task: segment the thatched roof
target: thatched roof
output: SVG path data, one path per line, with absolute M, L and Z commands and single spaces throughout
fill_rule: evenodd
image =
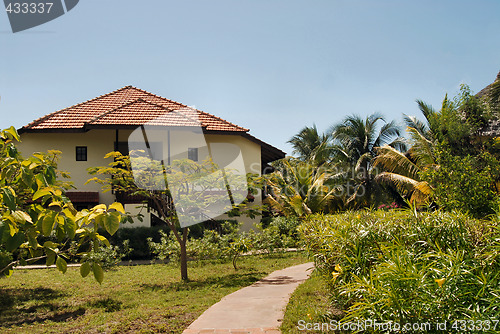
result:
M 494 86 L 500 84 L 500 71 L 497 75 L 496 80 L 491 84 L 487 86 L 477 93 L 476 96 L 484 100 L 485 103 L 489 104 L 492 112 L 492 118 L 489 123 L 480 133 L 485 136 L 500 136 L 500 99 L 497 98 L 495 99 L 492 98 L 492 93 L 494 89 Z

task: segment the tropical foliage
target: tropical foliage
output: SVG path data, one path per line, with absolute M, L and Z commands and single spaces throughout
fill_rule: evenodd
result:
M 336 175 L 333 175 L 327 168 L 317 168 L 316 166 L 305 161 L 297 161 L 292 158 L 281 160 L 280 169 L 265 178 L 269 193 L 265 201 L 269 205 L 274 213 L 279 215 L 303 217 L 312 213 L 328 212 L 336 207 L 342 206 L 342 199 L 336 196 L 338 189 L 335 185 Z
M 415 211 L 381 211 L 360 211 L 328 216 L 314 215 L 300 226 L 300 230 L 308 251 L 314 255 L 315 265 L 330 288 L 330 309 L 337 311 L 324 315 L 328 320 L 333 319 L 345 322 L 369 319 L 381 321 L 393 321 L 400 324 L 420 322 L 435 323 L 439 321 L 462 319 L 489 321 L 492 329 L 500 307 L 498 295 L 500 264 L 498 239 L 500 230 L 497 221 L 474 220 L 464 214 L 439 211 L 428 213 L 419 213 Z
M 364 119 L 358 116 L 349 116 L 342 122 L 334 126 L 324 134 L 319 134 L 315 126 L 311 128 L 307 127 L 289 141 L 293 146 L 298 158 L 287 158 L 273 165 L 278 170 L 265 180 L 271 191 L 266 199 L 276 214 L 303 216 L 313 213 L 330 212 L 343 210 L 349 207 L 358 207 L 369 206 L 377 203 L 383 195 L 379 186 L 375 183 L 376 169 L 374 169 L 373 160 L 377 155 L 377 147 L 388 144 L 391 147 L 404 148 L 404 142 L 400 137 L 400 130 L 394 121 L 386 123 L 381 115 L 373 114 Z M 379 123 L 383 123 L 379 128 Z
M 317 129 L 315 124 L 311 127 L 305 127 L 301 130 L 288 141 L 293 147 L 293 154 L 296 155 L 299 160 L 306 161 L 315 165 L 319 166 L 332 161 L 335 152 L 331 140 L 331 134 L 328 133 L 320 134 Z
M 385 121 L 381 115 L 375 113 L 369 116 L 364 119 L 355 115 L 346 117 L 343 122 L 331 128 L 332 136 L 336 143 L 336 148 L 341 154 L 343 162 L 350 166 L 352 187 L 352 195 L 348 198 L 347 203 L 354 202 L 356 207 L 363 206 L 370 206 L 378 201 L 374 196 L 380 197 L 380 190 L 374 182 L 374 178 L 377 172 L 373 167 L 373 160 L 377 154 L 376 149 L 381 146 L 388 145 L 391 147 L 401 148 L 405 147 L 404 141 L 400 137 L 400 130 L 394 121 L 384 124 L 378 129 L 378 124 Z
M 429 122 L 426 117 L 432 118 L 434 113 L 433 109 L 422 101 L 416 100 L 419 108 L 425 117 L 427 122 L 423 122 L 412 116 L 404 115 L 404 120 L 407 126 L 406 129 L 410 136 L 409 143 L 410 147 L 405 153 L 388 145 L 376 148 L 377 153 L 373 165 L 380 168 L 384 171 L 375 177 L 376 182 L 387 183 L 395 187 L 401 195 L 418 205 L 426 204 L 432 193 L 432 189 L 428 182 L 422 180 L 421 173 L 430 168 L 436 168 L 435 155 L 434 151 L 435 141 L 429 126 Z
M 10 276 L 15 266 L 45 259 L 47 265 L 55 264 L 62 273 L 66 272 L 68 258 L 75 256 L 77 251 L 82 258 L 81 275 L 85 277 L 92 271 L 97 281 L 101 283 L 103 279 L 102 263 L 98 261 L 90 261 L 91 253 L 98 252 L 102 245 L 110 246 L 108 240 L 98 233 L 98 228 L 103 228 L 112 235 L 116 232 L 125 213 L 121 204 L 113 203 L 108 207 L 102 204 L 89 210 L 77 211 L 65 194 L 68 184 L 58 181 L 57 176 L 67 176 L 56 169 L 59 152 L 37 153 L 26 159 L 21 156 L 15 145 L 20 139 L 16 130 L 12 127 L 0 132 L 0 165 L 1 169 L 0 186 L 0 276 Z M 42 244 L 38 243 L 41 237 L 55 235 L 57 242 L 47 241 Z M 71 243 L 75 237 L 78 241 L 76 245 Z

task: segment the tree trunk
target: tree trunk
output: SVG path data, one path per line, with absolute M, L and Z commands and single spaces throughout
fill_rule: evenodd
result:
M 187 262 L 186 241 L 187 243 L 187 228 L 184 228 L 183 231 L 182 240 L 180 243 L 181 257 L 180 255 L 181 275 L 181 279 L 184 281 L 188 281 Z
M 151 197 L 156 205 L 158 212 L 163 220 L 167 223 L 179 244 L 181 253 L 180 259 L 181 271 L 181 279 L 184 281 L 188 281 L 187 264 L 187 256 L 186 245 L 188 233 L 188 229 L 183 227 L 182 232 L 182 236 L 180 235 L 175 223 L 175 221 L 172 221 L 164 210 L 163 208 L 169 207 L 167 202 L 166 204 L 163 198 Z

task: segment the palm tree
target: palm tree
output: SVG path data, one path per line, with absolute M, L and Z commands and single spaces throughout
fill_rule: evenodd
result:
M 354 175 L 351 179 L 354 183 L 351 195 L 348 200 L 348 204 L 354 201 L 357 206 L 364 206 L 372 204 L 372 198 L 375 192 L 375 186 L 373 182 L 372 165 L 372 161 L 377 154 L 376 148 L 387 144 L 393 147 L 404 148 L 405 146 L 404 140 L 400 136 L 400 130 L 394 121 L 386 123 L 384 119 L 380 114 L 374 113 L 364 119 L 356 115 L 352 115 L 345 118 L 340 124 L 336 125 L 331 128 L 332 137 L 336 144 L 335 148 L 344 161 L 350 164 Z M 384 122 L 380 129 L 378 125 L 380 122 Z
M 327 168 L 319 168 L 309 163 L 292 158 L 286 158 L 279 161 L 280 168 L 266 177 L 266 183 L 270 190 L 265 200 L 277 213 L 287 215 L 299 216 L 299 217 L 314 213 L 330 212 L 333 209 L 343 208 L 342 198 L 336 195 L 335 176 L 329 172 Z
M 423 122 L 413 116 L 404 115 L 404 118 L 410 138 L 411 148 L 404 153 L 392 147 L 385 145 L 377 149 L 378 156 L 373 160 L 373 166 L 380 167 L 385 171 L 375 176 L 375 181 L 392 185 L 404 196 L 410 198 L 410 201 L 419 205 L 426 203 L 433 192 L 431 186 L 420 178 L 421 173 L 429 168 L 437 168 L 435 153 L 435 139 L 430 124 L 434 127 L 438 119 L 439 115 L 431 106 L 420 100 L 416 100 L 418 106 L 427 121 Z M 449 102 L 445 96 L 443 103 L 443 108 L 447 107 Z
M 430 166 L 419 165 L 413 158 L 409 152 L 403 153 L 387 145 L 377 148 L 378 154 L 374 160 L 373 165 L 377 167 L 382 167 L 385 171 L 375 176 L 375 182 L 385 183 L 393 186 L 402 195 L 410 198 L 410 202 L 415 203 L 418 205 L 426 203 L 432 193 L 432 189 L 426 181 L 422 181 L 420 177 L 420 173 Z
M 328 134 L 319 134 L 315 124 L 311 127 L 305 127 L 301 130 L 288 141 L 293 147 L 293 154 L 297 156 L 300 161 L 308 161 L 317 166 L 323 165 L 331 160 L 332 151 L 331 138 Z

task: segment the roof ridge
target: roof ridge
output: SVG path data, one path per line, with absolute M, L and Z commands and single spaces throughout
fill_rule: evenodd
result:
M 217 119 L 235 127 L 242 129 L 246 132 L 250 131 L 248 130 L 250 129 L 244 128 L 226 120 L 209 113 L 198 109 L 190 107 L 182 103 L 164 97 L 150 92 L 133 86 L 130 87 L 140 91 L 155 97 L 173 102 L 180 105 L 184 107 L 193 109 L 201 113 Z
M 139 91 L 155 97 L 158 98 L 162 99 L 167 100 L 174 103 L 184 107 L 188 107 L 188 106 L 184 104 L 174 100 L 170 99 L 164 97 L 150 92 L 136 87 L 134 86 L 129 86 L 127 87 L 132 88 Z
M 249 132 L 250 130 L 246 128 L 244 128 L 226 120 L 219 117 L 211 114 L 207 112 L 196 109 L 198 111 L 201 113 L 208 115 L 217 119 L 225 122 L 231 125 L 241 129 L 245 130 L 245 132 Z
M 106 112 L 96 116 L 89 121 L 84 123 L 87 124 L 91 124 L 118 110 L 129 106 L 134 104 L 138 102 L 143 102 L 150 105 L 157 107 L 166 111 L 169 113 L 180 111 L 181 109 L 177 110 L 173 109 L 170 108 L 154 102 L 146 100 L 140 97 L 139 98 L 123 104 Z M 190 117 L 186 115 L 183 112 L 183 116 L 193 122 L 198 123 L 203 128 L 204 126 L 202 125 L 200 120 L 194 120 Z M 198 112 L 199 110 L 194 109 Z
M 113 91 L 56 111 L 35 120 L 22 128 L 23 131 L 32 129 L 45 128 L 83 128 L 87 125 L 99 122 L 103 118 L 125 107 L 140 101 L 145 102 L 149 105 L 164 110 L 166 114 L 173 111 L 191 110 L 195 113 L 196 117 L 190 115 L 186 112 L 183 112 L 183 116 L 193 122 L 199 123 L 202 128 L 207 129 L 226 129 L 222 131 L 250 132 L 249 130 L 212 114 L 184 104 L 144 90 L 131 85 L 129 85 Z M 81 111 L 82 117 L 77 116 Z M 66 121 L 67 117 L 71 120 Z
M 55 111 L 39 118 L 31 122 L 27 125 L 22 128 L 27 128 L 38 125 L 39 124 L 48 118 L 53 116 L 65 110 L 76 107 L 83 104 L 90 102 L 109 95 L 114 94 L 125 89 L 129 88 L 133 88 L 133 86 L 129 85 L 128 85 L 105 94 L 103 94 L 94 98 L 86 100 L 86 101 L 78 103 L 68 107 L 61 109 Z
M 141 98 L 137 98 L 137 99 L 127 102 L 117 107 L 103 113 L 96 116 L 90 120 L 86 122 L 83 123 L 85 124 L 90 124 L 107 115 L 122 108 L 130 105 L 139 101 L 148 102 Z

